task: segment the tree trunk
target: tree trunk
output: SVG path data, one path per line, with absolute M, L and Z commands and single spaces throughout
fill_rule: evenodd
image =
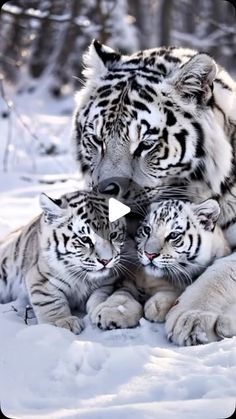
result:
M 8 14 L 8 20 L 10 18 L 10 22 L 5 24 L 10 26 L 9 27 L 4 36 L 2 51 L 2 59 L 1 66 L 3 71 L 7 76 L 7 78 L 13 82 L 16 82 L 18 76 L 19 68 L 23 59 L 22 54 L 22 47 L 23 47 L 26 30 L 24 23 L 24 11 L 26 8 L 26 4 L 20 3 L 19 6 L 21 8 L 21 12 L 18 14 Z M 4 20 L 4 10 L 2 10 L 1 13 L 2 14 L 1 19 L 3 23 Z
M 77 0 L 71 0 L 70 9 L 69 14 L 70 12 L 70 19 L 65 28 L 62 34 L 62 39 L 59 46 L 58 53 L 56 57 L 53 72 L 55 75 L 58 83 L 61 85 L 68 83 L 70 80 L 71 75 L 68 67 L 70 66 L 70 56 L 76 53 L 76 40 L 80 32 L 80 27 L 73 22 L 79 16 L 80 12 L 80 2 Z
M 173 3 L 173 0 L 162 0 L 160 11 L 160 25 L 161 23 L 160 32 L 160 44 L 163 46 L 167 46 L 171 44 L 171 28 L 172 24 L 171 19 Z
M 46 69 L 50 60 L 53 50 L 56 46 L 55 31 L 55 26 L 58 24 L 51 20 L 50 19 L 50 15 L 58 13 L 58 1 L 50 0 L 50 4 L 48 1 L 46 4 L 46 8 L 39 7 L 40 12 L 41 10 L 47 11 L 48 19 L 44 19 L 40 22 L 40 26 L 37 31 L 37 35 L 35 40 L 33 44 L 33 50 L 30 58 L 29 69 L 32 76 L 36 78 L 40 77 L 45 69 Z M 45 6 L 44 0 L 43 0 L 40 5 Z

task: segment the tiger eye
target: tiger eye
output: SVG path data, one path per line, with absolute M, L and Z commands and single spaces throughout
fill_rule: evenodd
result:
M 117 237 L 117 232 L 112 232 L 110 235 L 110 239 L 113 240 Z
M 91 240 L 88 236 L 82 236 L 79 238 L 82 243 L 86 245 L 87 244 L 89 244 L 90 247 L 93 247 L 93 244 Z
M 144 226 L 143 229 L 144 233 L 148 235 L 149 235 L 151 231 L 151 227 L 147 226 Z
M 180 232 L 171 232 L 168 237 L 167 239 L 172 240 L 174 240 L 178 238 L 181 234 Z

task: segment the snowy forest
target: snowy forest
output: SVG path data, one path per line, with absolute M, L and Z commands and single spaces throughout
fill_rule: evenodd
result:
M 79 88 L 78 77 L 81 71 L 81 56 L 93 38 L 97 38 L 102 42 L 120 50 L 124 53 L 130 53 L 138 49 L 151 48 L 162 45 L 185 46 L 203 50 L 213 55 L 215 59 L 230 70 L 235 67 L 236 53 L 236 31 L 234 10 L 232 4 L 221 0 L 148 0 L 66 0 L 20 0 L 6 2 L 1 11 L 0 24 L 0 53 L 3 76 L 15 84 L 26 70 L 33 79 L 40 79 L 45 73 L 53 75 L 54 82 L 51 88 L 53 95 L 60 96 L 65 91 L 67 84 Z
M 10 169 L 22 170 L 22 161 L 26 158 L 28 171 L 38 171 L 33 156 L 39 153 L 58 155 L 65 153 L 68 148 L 69 124 L 74 105 L 72 96 L 81 86 L 82 55 L 94 37 L 123 53 L 131 53 L 136 50 L 165 45 L 186 46 L 210 53 L 215 59 L 232 73 L 235 69 L 236 55 L 236 21 L 234 8 L 229 2 L 220 0 L 124 0 L 31 0 L 6 1 L 1 10 L 0 21 L 0 90 L 2 129 L 6 134 L 5 141 L 1 148 L 2 152 L 0 167 L 5 171 Z M 15 125 L 21 133 L 20 140 L 14 134 Z M 62 165 L 59 156 L 56 166 L 58 170 Z M 55 115 L 62 115 L 59 125 Z M 47 117 L 42 117 L 42 107 Z M 54 113 L 54 121 L 48 116 Z M 29 163 L 28 158 L 29 153 L 31 158 Z

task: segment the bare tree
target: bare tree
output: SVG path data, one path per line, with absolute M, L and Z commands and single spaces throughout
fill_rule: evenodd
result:
M 27 28 L 24 19 L 24 12 L 27 6 L 24 2 L 18 2 L 17 9 L 16 8 L 17 13 L 13 14 L 7 13 L 1 13 L 1 26 L 5 28 L 1 30 L 2 45 L 1 46 L 1 63 L 2 71 L 6 74 L 8 79 L 12 81 L 16 81 L 17 77 L 17 71 L 22 62 L 23 56 L 23 51 Z
M 70 82 L 72 78 L 70 61 L 72 56 L 79 53 L 76 47 L 76 41 L 77 37 L 81 35 L 80 27 L 75 21 L 80 14 L 81 4 L 76 0 L 71 0 L 69 6 L 69 11 L 68 9 L 69 17 L 64 28 L 61 33 L 59 39 L 59 43 L 55 60 L 53 67 L 53 74 L 55 75 L 56 79 L 55 85 L 53 89 L 55 95 L 57 91 L 59 95 L 60 90 L 59 86 Z
M 57 36 L 55 25 L 56 25 L 55 21 L 51 19 L 51 16 L 55 15 L 63 12 L 63 7 L 59 8 L 62 3 L 57 1 L 49 1 L 41 0 L 39 6 L 40 6 L 41 18 L 38 22 L 38 26 L 37 31 L 35 35 L 35 39 L 32 46 L 32 51 L 29 64 L 29 69 L 32 76 L 37 78 L 41 76 L 47 65 L 50 60 L 52 52 L 55 47 L 56 39 L 56 34 Z
M 73 76 L 78 76 L 81 71 L 83 53 L 93 38 L 98 38 L 104 43 L 128 53 L 139 48 L 143 49 L 163 45 L 179 45 L 206 51 L 210 53 L 220 62 L 230 68 L 235 68 L 236 50 L 236 19 L 231 4 L 218 0 L 150 0 L 66 0 L 12 0 L 3 6 L 0 18 L 0 51 L 1 69 L 6 78 L 15 83 L 20 75 L 19 68 L 27 69 L 33 78 L 39 78 L 44 74 L 51 74 L 52 83 L 51 90 L 55 95 L 61 94 L 64 85 L 78 86 L 77 79 Z
M 171 22 L 173 4 L 173 0 L 162 0 L 160 10 L 160 19 L 161 23 L 160 30 L 160 43 L 161 45 L 165 45 L 167 46 L 171 44 L 171 36 L 172 20 Z

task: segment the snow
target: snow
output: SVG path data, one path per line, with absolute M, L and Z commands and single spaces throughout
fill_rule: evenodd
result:
M 235 399 L 236 361 L 236 339 L 227 339 L 219 343 L 212 343 L 204 346 L 185 348 L 178 348 L 166 342 L 163 326 L 150 324 L 143 319 L 138 329 L 101 331 L 91 326 L 87 318 L 85 331 L 78 337 L 68 331 L 47 325 L 36 325 L 26 326 L 9 305 L 1 307 L 0 314 L 1 346 L 0 353 L 1 367 L 0 390 L 3 411 L 11 417 L 67 418 L 71 417 L 84 418 L 118 418 L 122 416 L 129 418 L 131 414 L 138 418 L 214 418 L 227 417 L 233 410 Z
M 195 347 L 177 347 L 167 341 L 163 325 L 154 324 L 142 319 L 136 329 L 102 331 L 91 325 L 87 316 L 85 329 L 78 337 L 66 330 L 47 325 L 37 325 L 33 318 L 28 325 L 24 323 L 23 315 L 16 303 L 0 305 L 0 399 L 2 411 L 9 417 L 37 419 L 77 418 L 82 419 L 128 419 L 132 417 L 136 419 L 174 419 L 224 418 L 231 415 L 235 406 L 236 370 L 236 337 L 219 342 Z M 76 175 L 72 159 L 68 152 L 71 117 L 73 102 L 67 99 L 56 102 L 49 99 L 42 104 L 41 100 L 45 93 L 42 89 L 31 94 L 27 92 L 13 98 L 19 113 L 44 144 L 50 139 L 57 142 L 58 156 L 41 155 L 36 145 L 32 145 L 32 136 L 13 113 L 13 121 L 11 142 L 14 146 L 14 155 L 9 158 L 7 171 L 3 172 L 2 165 L 5 143 L 1 142 L 0 159 L 0 237 L 17 227 L 27 222 L 39 212 L 38 195 L 43 191 L 57 197 L 66 191 L 82 187 L 82 179 Z M 7 137 L 8 119 L 0 119 L 2 140 Z M 61 165 L 54 162 L 57 158 Z M 11 99 L 11 91 L 7 92 Z M 24 136 L 24 142 L 19 142 Z
M 2 8 L 4 12 L 8 12 L 12 15 L 24 14 L 25 16 L 40 19 L 44 19 L 48 17 L 49 16 L 48 11 L 44 12 L 38 9 L 34 8 L 29 8 L 25 10 L 22 10 L 22 8 L 11 4 L 4 4 Z M 59 22 L 68 22 L 70 18 L 70 15 L 65 13 L 66 14 L 61 15 L 57 15 L 53 14 L 50 15 L 50 19 Z

